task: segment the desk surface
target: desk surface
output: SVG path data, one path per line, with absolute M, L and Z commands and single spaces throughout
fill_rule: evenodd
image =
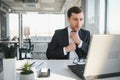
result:
M 50 68 L 51 74 L 50 72 L 50 77 L 46 78 L 37 78 L 37 76 L 35 80 L 82 80 L 80 78 L 75 75 L 75 74 L 71 72 L 67 66 L 68 65 L 73 64 L 72 61 L 72 60 L 30 60 L 30 62 L 36 61 L 34 62 L 38 63 L 42 63 L 44 61 L 44 62 L 41 66 L 40 64 L 39 70 L 41 67 L 45 67 Z M 107 78 L 101 79 L 99 80 L 120 80 L 120 77 L 115 77 L 111 78 Z
M 42 66 L 42 67 L 46 67 L 46 65 L 49 69 L 50 67 L 51 73 L 51 74 L 49 78 L 47 79 L 48 78 L 44 79 L 44 78 L 41 80 L 77 80 L 81 79 L 79 78 L 68 69 L 67 65 L 73 64 L 72 63 L 72 61 L 68 60 L 49 60 L 45 61 L 45 62 Z M 41 79 L 36 79 L 39 80 Z
M 50 77 L 46 78 L 37 78 L 37 76 L 35 80 L 79 80 L 81 79 L 74 74 L 68 69 L 67 65 L 72 64 L 72 61 L 70 60 L 30 60 L 31 62 L 35 61 L 36 63 L 40 63 L 44 61 L 45 62 L 41 65 L 40 66 L 38 69 L 39 71 L 41 67 L 46 67 L 50 69 Z

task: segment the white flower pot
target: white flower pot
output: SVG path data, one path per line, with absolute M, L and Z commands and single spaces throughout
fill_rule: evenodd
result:
M 20 74 L 20 80 L 35 80 L 35 78 L 34 73 L 30 74 Z

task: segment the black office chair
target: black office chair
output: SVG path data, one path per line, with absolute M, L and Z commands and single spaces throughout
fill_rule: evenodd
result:
M 31 44 L 31 39 L 29 39 L 25 40 L 29 42 L 25 42 L 28 43 L 28 48 L 19 48 L 20 59 L 29 59 L 31 59 L 27 57 L 27 53 L 31 53 L 31 55 L 34 48 L 34 45 Z M 25 53 L 25 57 L 23 58 L 22 57 L 22 53 Z

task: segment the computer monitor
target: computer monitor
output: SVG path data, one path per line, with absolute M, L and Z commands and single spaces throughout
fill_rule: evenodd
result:
M 120 35 L 93 35 L 93 37 L 92 37 L 88 53 L 87 60 L 84 73 L 84 77 L 87 78 L 91 78 L 104 77 L 102 78 L 107 77 L 116 76 L 120 75 Z

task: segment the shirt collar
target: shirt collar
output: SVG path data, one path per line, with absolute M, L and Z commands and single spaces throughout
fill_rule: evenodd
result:
M 72 30 L 69 26 L 68 29 L 69 34 Z
M 68 28 L 68 33 L 70 37 L 70 33 L 72 30 L 69 25 Z M 76 33 L 78 34 L 78 30 Z

